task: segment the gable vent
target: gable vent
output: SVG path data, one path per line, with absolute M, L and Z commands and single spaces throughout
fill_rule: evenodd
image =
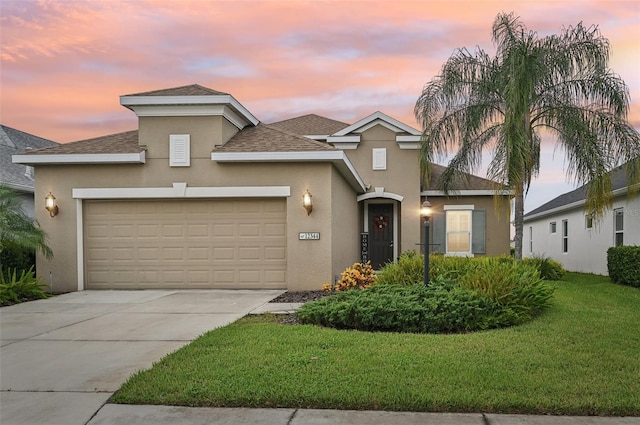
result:
M 186 134 L 180 134 L 178 135 L 170 135 L 170 141 L 169 154 L 170 152 L 169 165 L 172 167 L 186 167 L 190 166 L 190 135 Z

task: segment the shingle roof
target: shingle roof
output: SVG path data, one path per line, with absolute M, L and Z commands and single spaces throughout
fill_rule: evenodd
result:
M 26 155 L 45 155 L 68 154 L 108 154 L 131 153 L 138 153 L 146 149 L 138 144 L 138 130 L 124 132 L 98 137 L 59 145 L 43 149 L 25 152 Z
M 34 185 L 33 179 L 27 175 L 27 170 L 25 165 L 12 163 L 12 155 L 18 154 L 31 149 L 38 149 L 58 144 L 56 142 L 27 133 L 0 124 L 0 182 L 13 187 L 29 188 L 33 189 Z
M 582 201 L 586 199 L 586 194 L 588 183 L 572 191 L 564 193 L 533 210 L 524 215 L 523 218 L 526 218 L 547 211 L 577 202 Z M 610 171 L 613 191 L 627 187 L 627 178 L 624 166 L 620 166 Z
M 454 190 L 500 190 L 501 186 L 500 183 L 473 175 L 469 174 L 468 177 L 468 181 L 464 184 Z M 436 164 L 432 164 L 432 168 L 428 186 L 423 189 L 426 190 L 441 190 L 438 186 L 438 182 L 443 172 L 445 171 L 446 167 Z M 502 186 L 502 189 L 506 189 L 506 186 Z
M 349 126 L 349 124 L 314 114 L 305 115 L 269 124 L 269 125 L 276 127 L 294 134 L 303 135 L 331 135 Z
M 126 96 L 198 96 L 221 95 L 228 95 L 228 93 L 221 92 L 204 87 L 197 84 L 189 85 L 171 88 L 157 90 L 125 95 Z
M 222 146 L 216 147 L 215 152 L 288 152 L 311 151 L 329 151 L 337 149 L 325 143 L 309 139 L 283 130 L 270 125 L 260 124 L 255 127 L 246 128 L 236 134 L 226 143 Z

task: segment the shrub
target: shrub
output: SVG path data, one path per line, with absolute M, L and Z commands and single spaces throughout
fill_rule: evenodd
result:
M 16 269 L 19 271 L 28 271 L 31 267 L 35 268 L 35 251 L 16 251 L 8 249 L 0 250 L 0 266 L 4 273 L 5 278 L 9 278 L 10 274 L 9 273 L 11 269 Z
M 332 286 L 326 283 L 322 285 L 322 291 L 329 291 L 334 290 L 338 292 L 353 289 L 361 289 L 366 288 L 375 282 L 376 278 L 375 272 L 369 262 L 363 263 L 356 262 L 352 266 L 347 268 L 342 272 L 339 280 Z
M 607 252 L 607 265 L 609 277 L 613 282 L 636 287 L 640 287 L 640 246 L 621 246 L 609 248 Z
M 423 282 L 424 276 L 424 256 L 418 254 L 414 251 L 408 251 L 401 254 L 397 261 L 388 263 L 384 265 L 378 274 L 376 284 L 410 285 Z
M 550 301 L 555 289 L 543 281 L 540 277 L 538 270 L 532 265 L 514 261 L 506 261 L 500 257 L 496 258 L 484 258 L 480 261 L 474 261 L 468 271 L 457 279 L 457 284 L 461 287 L 476 292 L 481 296 L 492 300 L 514 313 L 514 323 L 520 323 L 530 319 L 550 305 Z
M 378 285 L 359 291 L 349 291 L 304 304 L 296 313 L 302 323 L 313 324 L 341 329 L 355 329 L 365 331 L 405 332 L 414 333 L 449 333 L 481 330 L 510 325 L 510 312 L 503 309 L 498 303 L 456 285 L 449 281 L 439 279 L 426 288 L 423 284 L 405 285 Z
M 539 272 L 542 279 L 547 280 L 560 280 L 565 273 L 564 269 L 560 263 L 548 257 L 540 256 L 536 256 L 531 258 L 523 258 L 521 261 L 525 264 L 531 265 L 535 267 Z
M 0 269 L 0 305 L 16 303 L 37 299 L 47 298 L 50 295 L 44 291 L 48 288 L 47 285 L 40 282 L 40 278 L 35 276 L 35 274 L 32 267 L 28 270 L 22 270 L 19 275 L 16 269 L 10 270 L 7 274 Z

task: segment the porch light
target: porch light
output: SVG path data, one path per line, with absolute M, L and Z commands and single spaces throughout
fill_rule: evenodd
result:
M 310 192 L 306 189 L 304 194 L 303 195 L 303 206 L 307 212 L 307 216 L 308 214 L 309 216 L 313 209 L 312 202 L 312 196 Z
M 58 214 L 59 210 L 58 206 L 56 204 L 56 199 L 54 195 L 50 192 L 45 198 L 45 209 L 49 212 L 51 217 L 55 217 Z
M 429 230 L 430 225 L 429 221 L 432 214 L 432 210 L 430 202 L 426 199 L 422 204 L 421 208 L 420 213 L 424 220 L 424 286 L 428 286 L 429 282 L 429 246 L 430 248 L 429 239 Z

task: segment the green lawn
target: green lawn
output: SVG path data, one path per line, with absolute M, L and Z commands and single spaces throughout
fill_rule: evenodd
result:
M 272 316 L 248 317 L 224 328 L 212 331 L 157 363 L 152 369 L 135 374 L 110 400 L 117 403 L 212 406 L 283 407 L 469 412 L 528 413 L 586 415 L 640 415 L 640 290 L 612 284 L 606 277 L 571 273 L 558 283 L 553 307 L 532 322 L 515 328 L 467 334 L 425 335 L 342 331 L 311 326 L 278 324 Z

